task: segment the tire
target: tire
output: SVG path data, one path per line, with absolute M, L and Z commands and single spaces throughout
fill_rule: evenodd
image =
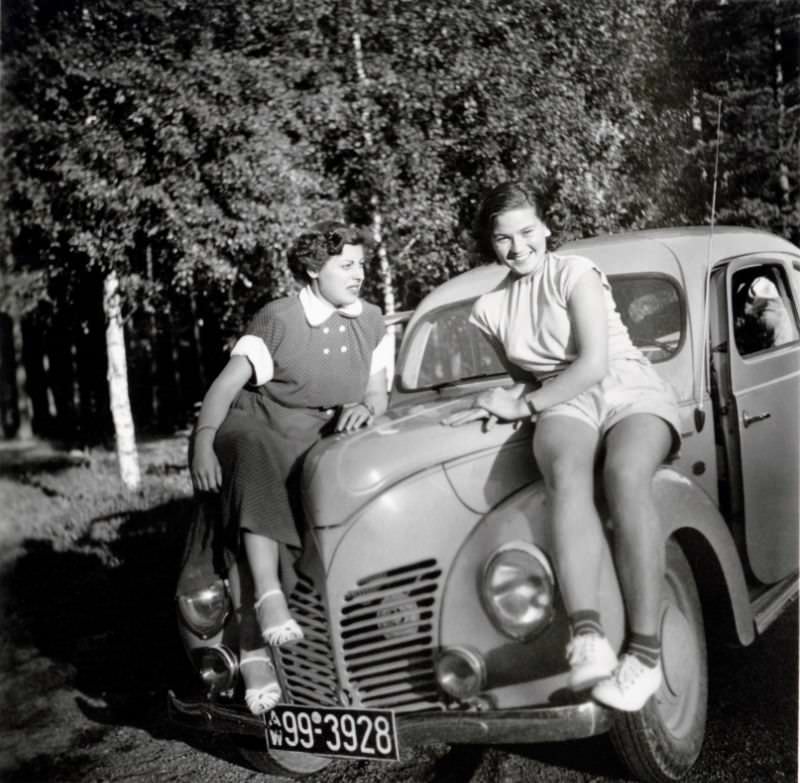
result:
M 636 778 L 644 783 L 669 783 L 680 779 L 689 771 L 700 754 L 705 732 L 708 690 L 707 652 L 701 607 L 692 571 L 677 543 L 669 540 L 667 547 L 661 623 L 663 682 L 658 691 L 639 713 L 616 712 L 610 732 L 610 739 L 622 761 Z
M 320 771 L 329 765 L 334 759 L 321 756 L 294 752 L 257 750 L 240 746 L 238 750 L 243 759 L 256 770 L 267 774 L 289 778 L 301 778 Z

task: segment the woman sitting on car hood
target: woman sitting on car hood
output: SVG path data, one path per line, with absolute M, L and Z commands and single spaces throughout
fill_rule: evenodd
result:
M 298 295 L 272 301 L 258 312 L 232 350 L 230 359 L 208 390 L 195 428 L 191 472 L 196 491 L 220 493 L 222 518 L 222 543 L 230 570 L 232 598 L 240 618 L 241 671 L 245 683 L 247 704 L 254 715 L 268 711 L 280 699 L 280 690 L 265 643 L 270 646 L 288 645 L 303 638 L 302 630 L 288 610 L 279 571 L 279 553 L 302 546 L 298 525 L 297 481 L 304 455 L 319 438 L 333 432 L 350 432 L 365 425 L 386 409 L 388 348 L 381 311 L 358 297 L 364 278 L 364 248 L 359 233 L 344 224 L 323 221 L 298 237 L 288 256 L 290 270 L 303 286 Z M 197 562 L 183 569 L 189 575 Z
M 472 409 L 454 414 L 444 421 L 454 425 L 481 418 L 511 420 L 534 417 L 533 451 L 545 483 L 555 544 L 555 558 L 564 601 L 571 620 L 572 639 L 566 651 L 570 667 L 569 686 L 576 691 L 591 688 L 595 700 L 623 711 L 639 711 L 662 683 L 659 630 L 661 587 L 665 569 L 665 549 L 652 492 L 652 480 L 657 467 L 678 448 L 680 441 L 676 396 L 632 343 L 617 311 L 607 278 L 589 258 L 556 254 L 547 250 L 549 232 L 535 198 L 519 183 L 501 183 L 487 193 L 476 212 L 475 235 L 483 258 L 503 264 L 510 270 L 501 285 L 477 300 L 471 318 L 508 362 L 529 376 L 530 383 L 480 392 Z M 614 527 L 615 564 L 625 604 L 630 631 L 625 652 L 619 659 L 604 634 L 597 589 L 604 533 L 593 495 L 594 466 L 599 456 L 603 459 L 603 483 Z

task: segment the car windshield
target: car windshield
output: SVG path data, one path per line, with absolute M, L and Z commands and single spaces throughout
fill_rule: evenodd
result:
M 468 322 L 474 298 L 454 303 L 431 311 L 420 320 L 406 340 L 406 349 L 403 354 L 399 371 L 401 386 L 405 391 L 444 386 L 455 383 L 504 374 L 505 368 L 495 350 L 475 326 Z
M 406 337 L 398 371 L 401 389 L 408 391 L 437 388 L 505 375 L 506 369 L 493 346 L 468 319 L 475 299 L 468 299 L 442 306 L 425 314 Z M 681 345 L 684 318 L 682 302 L 677 285 L 671 279 L 661 276 L 621 275 L 610 279 L 618 309 L 635 345 L 654 363 L 665 361 L 675 354 Z

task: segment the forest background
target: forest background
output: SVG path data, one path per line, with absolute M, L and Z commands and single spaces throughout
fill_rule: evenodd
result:
M 509 177 L 529 182 L 542 198 L 556 244 L 571 238 L 646 227 L 709 224 L 717 153 L 716 222 L 760 227 L 800 243 L 800 0 L 317 0 L 6 0 L 2 7 L 3 90 L 2 277 L 0 284 L 0 411 L 3 438 L 34 435 L 80 446 L 116 441 L 121 458 L 135 458 L 135 434 L 169 433 L 186 426 L 236 333 L 260 305 L 293 289 L 284 258 L 292 238 L 313 220 L 333 216 L 362 225 L 373 240 L 365 294 L 388 312 L 414 307 L 431 288 L 472 265 L 470 219 L 482 188 Z

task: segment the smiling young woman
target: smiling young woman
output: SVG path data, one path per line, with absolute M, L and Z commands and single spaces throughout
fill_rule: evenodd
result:
M 595 700 L 624 711 L 638 711 L 662 683 L 658 621 L 665 562 L 664 544 L 652 491 L 652 479 L 658 466 L 677 450 L 680 442 L 677 401 L 674 394 L 632 342 L 616 308 L 608 279 L 590 259 L 547 251 L 548 231 L 535 198 L 521 183 L 507 182 L 490 189 L 480 204 L 475 221 L 476 244 L 485 258 L 505 265 L 510 272 L 500 287 L 478 298 L 470 317 L 511 365 L 530 376 L 530 382 L 479 393 L 473 409 L 457 413 L 444 421 L 451 426 L 486 417 L 508 420 L 536 417 L 533 450 L 547 493 L 557 570 L 565 604 L 570 614 L 572 637 L 566 651 L 571 669 L 569 684 L 576 691 L 590 689 Z M 615 564 L 628 615 L 629 633 L 625 653 L 619 658 L 605 636 L 597 593 L 604 531 L 594 500 L 594 475 L 597 460 L 602 460 L 604 489 L 614 527 Z

